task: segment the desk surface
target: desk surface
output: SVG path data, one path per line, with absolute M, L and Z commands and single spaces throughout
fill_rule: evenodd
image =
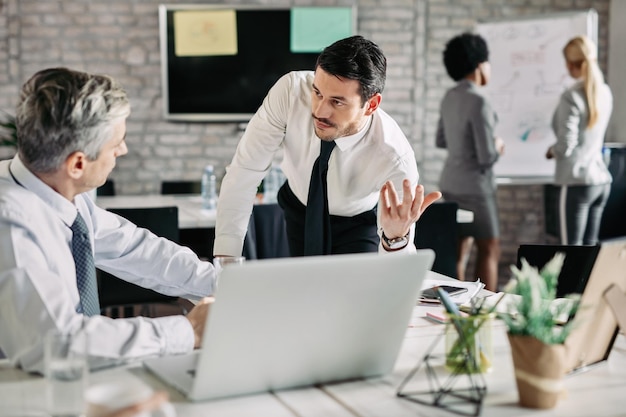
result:
M 103 208 L 149 207 L 172 206 L 177 206 L 179 210 L 179 226 L 181 229 L 194 228 L 210 228 L 215 227 L 216 211 L 202 209 L 202 201 L 201 196 L 197 195 L 122 195 L 120 196 L 107 196 L 97 197 L 96 204 Z M 469 223 L 473 221 L 473 213 L 467 210 L 459 209 L 457 212 L 457 222 L 462 223 Z
M 397 388 L 408 373 L 417 363 L 443 330 L 443 325 L 434 324 L 422 318 L 427 310 L 441 307 L 417 306 L 414 310 L 399 357 L 392 373 L 383 377 L 349 382 L 206 402 L 193 403 L 186 401 L 182 395 L 164 384 L 141 366 L 120 367 L 92 373 L 90 377 L 90 385 L 108 381 L 131 380 L 168 391 L 179 417 L 222 416 L 236 416 L 311 417 L 315 416 L 346 417 L 364 416 L 381 417 L 452 416 L 456 415 L 440 409 L 415 403 L 396 397 Z M 586 372 L 566 378 L 565 385 L 568 393 L 553 410 L 539 411 L 517 407 L 517 394 L 509 348 L 504 326 L 498 322 L 494 325 L 494 370 L 486 376 L 487 394 L 481 415 L 497 417 L 522 416 L 564 416 L 568 417 L 585 416 L 625 416 L 626 398 L 623 391 L 626 384 L 626 339 L 621 333 L 608 361 Z M 43 412 L 45 405 L 45 380 L 41 377 L 29 375 L 12 368 L 5 360 L 0 362 L 0 416 L 17 415 L 24 416 Z M 425 382 L 425 374 L 420 371 L 415 376 L 415 381 Z M 443 342 L 434 349 L 443 353 Z
M 216 210 L 207 210 L 202 208 L 202 199 L 200 195 L 125 195 L 123 196 L 104 196 L 96 198 L 96 204 L 103 208 L 125 208 L 130 207 L 134 208 L 153 207 L 174 206 L 178 207 L 179 215 L 179 228 L 183 229 L 196 228 L 210 228 L 215 227 L 216 214 Z

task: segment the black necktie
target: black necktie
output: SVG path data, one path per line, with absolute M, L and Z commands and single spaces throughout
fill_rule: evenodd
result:
M 75 262 L 77 285 L 80 298 L 80 304 L 78 312 L 87 316 L 100 315 L 95 266 L 87 227 L 80 213 L 78 212 L 76 218 L 71 227 L 73 233 L 72 242 L 72 252 Z
M 335 141 L 321 141 L 321 146 L 320 155 L 314 163 L 309 187 L 309 191 L 306 209 L 304 244 L 304 256 L 329 254 L 331 250 L 330 218 L 328 209 L 327 190 L 327 178 L 328 162 L 332 151 L 335 145 Z

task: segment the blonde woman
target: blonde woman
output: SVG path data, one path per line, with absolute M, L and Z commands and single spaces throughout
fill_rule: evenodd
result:
M 563 93 L 553 116 L 552 125 L 556 138 L 556 143 L 549 148 L 546 154 L 547 159 L 554 158 L 556 163 L 555 184 L 560 187 L 558 210 L 561 243 L 569 245 L 594 245 L 598 243 L 598 235 L 602 214 L 609 195 L 612 178 L 603 160 L 602 153 L 603 142 L 613 105 L 611 89 L 605 83 L 597 62 L 596 45 L 587 37 L 579 36 L 570 40 L 563 49 L 566 66 L 571 77 L 578 81 Z

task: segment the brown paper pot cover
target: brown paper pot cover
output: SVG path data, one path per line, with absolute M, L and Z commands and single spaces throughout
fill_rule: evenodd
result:
M 558 400 L 564 394 L 563 379 L 565 372 L 565 346 L 560 344 L 547 345 L 533 337 L 508 334 L 517 383 L 519 398 L 519 404 L 524 407 L 544 409 L 554 408 Z

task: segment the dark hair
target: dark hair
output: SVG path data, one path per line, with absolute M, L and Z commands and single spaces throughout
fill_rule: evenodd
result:
M 316 64 L 316 69 L 320 67 L 329 74 L 336 76 L 359 81 L 360 85 L 360 92 L 363 104 L 374 95 L 383 91 L 386 78 L 386 58 L 381 50 L 375 43 L 357 35 L 339 40 L 324 49 L 318 57 Z
M 462 79 L 471 73 L 482 63 L 488 61 L 489 57 L 488 47 L 486 41 L 479 35 L 468 33 L 464 33 L 449 40 L 443 53 L 443 61 L 448 74 L 453 80 L 458 81 Z
M 69 155 L 76 151 L 83 151 L 91 161 L 97 159 L 102 145 L 111 138 L 112 130 L 116 122 L 130 115 L 130 106 L 126 93 L 118 83 L 109 76 L 92 74 L 63 68 L 51 68 L 40 71 L 34 75 L 23 85 L 16 111 L 16 122 L 18 141 L 18 152 L 25 165 L 35 172 L 52 172 L 59 168 Z

